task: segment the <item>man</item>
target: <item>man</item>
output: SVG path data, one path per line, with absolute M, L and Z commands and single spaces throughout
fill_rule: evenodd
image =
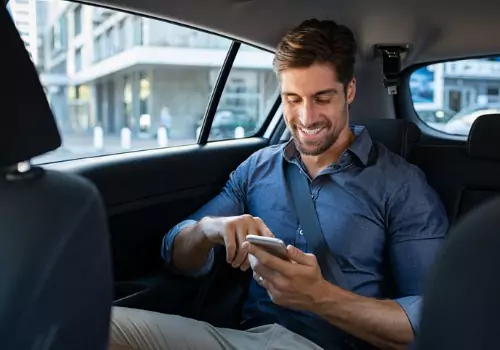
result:
M 374 348 L 403 348 L 412 342 L 417 330 L 421 285 L 447 230 L 447 218 L 437 195 L 427 184 L 421 171 L 381 145 L 372 142 L 364 127 L 349 127 L 349 106 L 354 100 L 356 88 L 354 74 L 356 44 L 350 29 L 330 21 L 308 20 L 289 32 L 278 45 L 273 67 L 280 78 L 284 119 L 294 138 L 285 145 L 268 147 L 253 154 L 234 171 L 222 192 L 187 220 L 176 226 L 164 238 L 163 255 L 169 265 L 180 273 L 199 277 L 212 268 L 214 244 L 225 245 L 227 262 L 235 268 L 249 269 L 249 257 L 254 259 L 252 280 L 244 309 L 244 317 L 253 327 L 246 331 L 214 328 L 208 324 L 180 317 L 123 308 L 115 308 L 111 330 L 112 349 L 149 349 L 154 347 L 173 349 L 250 349 L 262 347 L 268 349 L 315 349 Z M 307 253 L 307 243 L 287 193 L 283 170 L 288 166 L 296 167 L 308 178 L 319 221 L 329 249 L 338 261 L 351 289 L 345 290 L 324 279 L 315 255 Z M 288 244 L 289 261 L 282 260 L 244 241 L 249 233 L 277 237 Z M 387 291 L 391 280 L 396 297 L 392 300 Z

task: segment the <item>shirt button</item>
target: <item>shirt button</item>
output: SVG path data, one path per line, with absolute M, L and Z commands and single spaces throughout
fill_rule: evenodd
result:
M 299 232 L 300 235 L 303 236 L 303 231 L 302 228 Z

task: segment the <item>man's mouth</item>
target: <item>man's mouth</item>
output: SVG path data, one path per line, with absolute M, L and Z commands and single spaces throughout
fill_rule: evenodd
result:
M 324 128 L 325 127 L 309 128 L 304 128 L 299 126 L 298 129 L 304 134 L 308 136 L 313 136 L 319 134 Z

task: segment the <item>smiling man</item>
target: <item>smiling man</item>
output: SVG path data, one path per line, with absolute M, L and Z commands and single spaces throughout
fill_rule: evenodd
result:
M 208 273 L 213 265 L 214 245 L 225 245 L 227 262 L 235 268 L 247 270 L 251 256 L 254 279 L 250 285 L 243 312 L 247 330 L 218 329 L 205 323 L 181 317 L 124 308 L 114 308 L 110 339 L 111 349 L 290 349 L 336 349 L 405 348 L 412 342 L 418 329 L 421 286 L 448 227 L 444 210 L 436 194 L 428 185 L 421 171 L 381 145 L 372 141 L 366 129 L 349 125 L 349 106 L 355 98 L 356 84 L 354 77 L 356 44 L 350 29 L 330 21 L 307 20 L 286 34 L 278 46 L 274 62 L 275 71 L 280 79 L 285 121 L 293 136 L 287 144 L 268 147 L 253 154 L 234 171 L 220 194 L 165 235 L 162 250 L 163 258 L 177 272 L 196 277 Z M 287 190 L 283 175 L 287 167 L 295 167 L 307 179 L 326 246 L 323 251 L 337 259 L 349 287 L 345 289 L 328 280 L 320 269 L 317 258 L 311 254 Z M 245 241 L 248 234 L 279 237 L 288 245 L 289 261 L 280 259 Z

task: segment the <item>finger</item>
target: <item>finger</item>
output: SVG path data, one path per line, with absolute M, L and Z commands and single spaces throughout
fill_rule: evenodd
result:
M 254 280 L 261 286 L 266 289 L 271 288 L 272 288 L 272 284 L 265 279 L 265 278 L 254 272 L 253 275 Z
M 250 267 L 250 263 L 249 259 L 248 254 L 247 254 L 243 262 L 240 266 L 240 270 L 243 271 L 247 271 Z
M 249 254 L 251 254 L 255 256 L 259 262 L 259 265 L 263 265 L 284 275 L 287 275 L 291 273 L 290 269 L 293 269 L 294 264 L 289 261 L 286 261 L 267 252 L 261 248 L 246 241 L 242 246 L 243 249 L 247 250 Z
M 318 265 L 315 255 L 302 252 L 302 251 L 295 247 L 291 245 L 287 245 L 287 251 L 289 259 L 299 264 L 309 266 L 314 266 Z
M 226 248 L 226 257 L 227 263 L 231 264 L 233 262 L 236 252 L 236 244 L 235 232 L 232 230 L 228 231 L 226 231 L 223 236 L 225 248 Z
M 271 281 L 275 280 L 279 274 L 279 272 L 273 270 L 266 266 L 259 263 L 257 263 L 254 267 L 254 273 L 258 275 L 258 276 L 262 276 L 263 278 L 268 280 Z
M 263 277 L 261 277 L 258 273 L 254 272 L 253 273 L 253 277 L 255 281 L 259 284 L 261 284 L 263 281 Z
M 234 268 L 238 268 L 244 261 L 247 255 L 247 251 L 241 248 L 242 243 L 246 240 L 245 239 L 247 233 L 247 229 L 243 226 L 238 226 L 236 229 L 236 233 L 235 235 L 237 247 L 235 257 L 233 260 L 232 265 Z
M 270 275 L 266 277 L 265 275 L 261 275 L 257 272 L 253 272 L 253 277 L 258 284 L 266 289 L 271 294 L 275 295 L 282 292 L 286 288 L 282 286 L 285 286 L 287 282 L 284 277 L 276 273 L 269 270 Z
M 259 235 L 269 237 L 275 237 L 273 233 L 271 231 L 265 224 L 261 218 L 255 217 L 254 220 L 255 230 Z

